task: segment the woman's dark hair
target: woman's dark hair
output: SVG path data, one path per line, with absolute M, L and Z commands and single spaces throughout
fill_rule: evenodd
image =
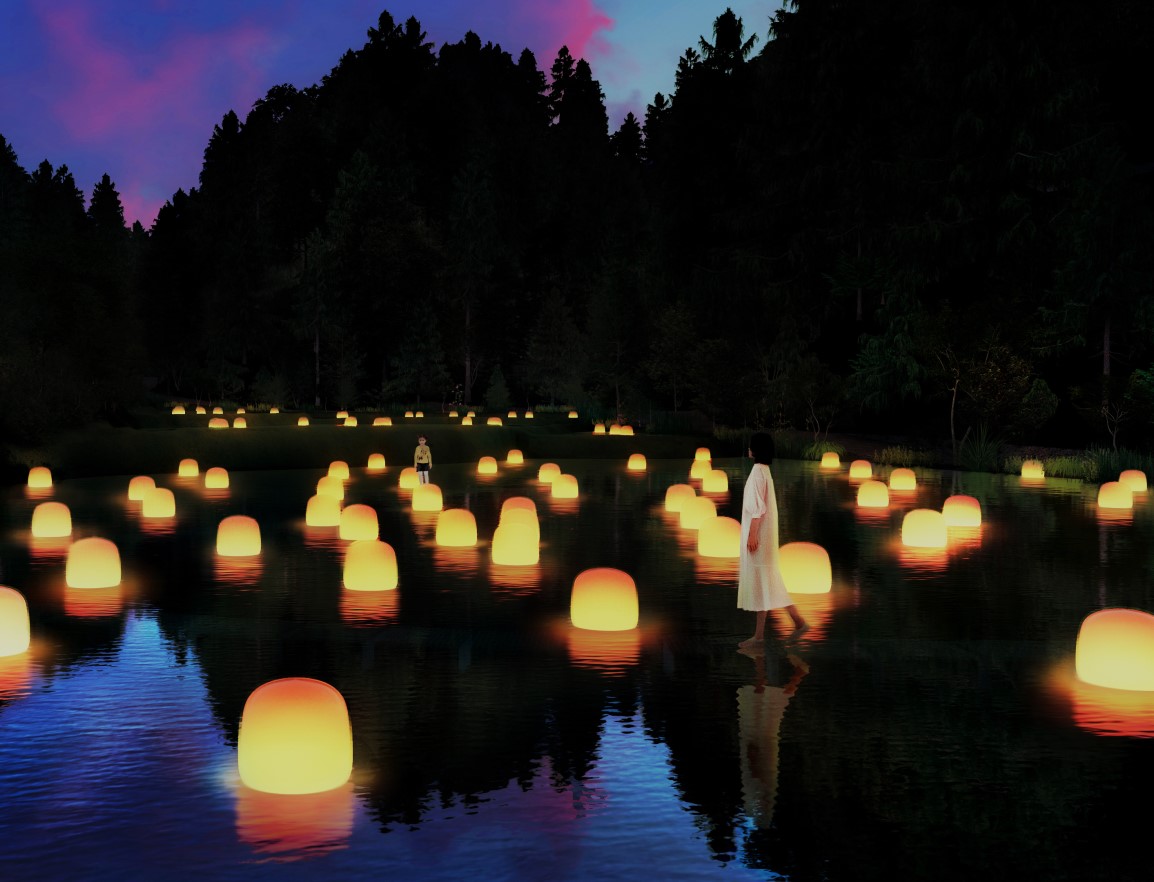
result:
M 750 437 L 749 448 L 755 462 L 769 465 L 772 463 L 775 453 L 775 447 L 773 439 L 769 433 L 761 432 L 757 432 Z
M 419 443 L 423 441 L 427 441 L 427 436 L 423 435 L 419 435 L 417 439 Z

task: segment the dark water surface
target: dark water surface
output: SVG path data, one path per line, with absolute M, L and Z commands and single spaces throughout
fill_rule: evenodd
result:
M 231 490 L 211 495 L 193 481 L 157 477 L 176 492 L 178 517 L 167 529 L 146 528 L 125 498 L 127 478 L 62 481 L 50 496 L 71 506 L 76 536 L 102 535 L 119 544 L 126 578 L 117 592 L 66 590 L 63 551 L 32 542 L 28 528 L 35 503 L 21 487 L 5 493 L 0 524 L 0 580 L 28 597 L 33 628 L 32 660 L 0 664 L 0 879 L 354 879 L 440 880 L 731 879 L 1151 878 L 1150 811 L 1154 772 L 1154 707 L 1071 682 L 1074 641 L 1082 618 L 1105 605 L 1151 610 L 1153 503 L 1142 499 L 1127 522 L 1100 521 L 1092 487 L 1058 479 L 1033 487 L 1003 476 L 924 472 L 918 492 L 875 520 L 859 515 L 847 477 L 788 460 L 774 464 L 783 542 L 808 539 L 828 548 L 835 573 L 831 596 L 800 600 L 814 628 L 795 650 L 772 638 L 763 658 L 736 652 L 753 619 L 735 608 L 736 564 L 704 564 L 662 505 L 666 486 L 686 480 L 689 462 L 654 462 L 639 476 L 615 461 L 561 461 L 581 481 L 581 500 L 555 504 L 536 482 L 536 461 L 483 479 L 464 466 L 436 468 L 447 505 L 473 510 L 482 545 L 466 551 L 436 548 L 433 517 L 412 514 L 394 468 L 379 476 L 354 468 L 347 501 L 373 504 L 400 563 L 400 588 L 383 601 L 344 592 L 336 532 L 304 527 L 305 504 L 323 471 L 233 473 Z M 348 788 L 316 797 L 270 797 L 245 790 L 236 775 L 236 737 L 243 701 L 261 683 L 282 676 L 318 677 L 345 695 L 354 731 L 354 775 Z M 581 569 L 616 566 L 636 578 L 642 623 L 635 635 L 597 641 L 568 626 L 568 590 Z M 914 506 L 937 507 L 955 491 L 980 498 L 986 524 L 940 559 L 911 559 L 899 547 L 901 511 Z M 490 566 L 488 544 L 504 497 L 534 497 L 541 520 L 541 564 L 527 570 Z M 259 519 L 265 549 L 257 566 L 222 567 L 212 551 L 218 521 L 239 512 Z M 732 460 L 720 512 L 737 518 L 747 462 Z

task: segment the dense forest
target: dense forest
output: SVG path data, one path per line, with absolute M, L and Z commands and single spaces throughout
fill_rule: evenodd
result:
M 955 441 L 983 429 L 1030 443 L 1147 443 L 1154 411 L 1154 201 L 1154 127 L 1149 114 L 1154 7 L 1136 0 L 975 4 L 961 0 L 796 0 L 764 22 L 743 22 L 727 8 L 706 35 L 688 35 L 671 95 L 656 94 L 640 120 L 631 114 L 611 133 L 603 93 L 590 65 L 562 48 L 545 73 L 530 50 L 514 55 L 472 33 L 436 50 L 414 18 L 398 24 L 387 11 L 317 86 L 276 85 L 244 115 L 229 110 L 209 136 L 197 187 L 175 193 L 149 229 L 127 228 L 116 185 L 105 175 L 86 200 L 66 165 L 22 168 L 16 146 L 0 139 L 0 438 L 27 443 L 91 418 L 120 419 L 145 396 L 319 407 L 571 405 L 657 427 L 696 413 L 719 425 L 904 433 Z

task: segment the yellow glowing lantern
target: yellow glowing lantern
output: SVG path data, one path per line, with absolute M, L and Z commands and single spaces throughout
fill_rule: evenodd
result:
M 708 473 L 712 470 L 712 465 L 710 460 L 695 460 L 691 466 L 689 476 L 691 480 L 703 480 Z
M 473 426 L 473 418 L 468 416 L 462 418 L 461 423 L 462 426 Z
M 317 495 L 329 496 L 337 500 L 343 500 L 345 496 L 344 482 L 339 478 L 331 475 L 327 475 L 318 480 L 316 488 Z
M 729 486 L 728 475 L 724 470 L 718 469 L 712 469 L 706 473 L 702 479 L 702 491 L 709 493 L 717 493 L 728 492 Z
M 507 414 L 507 418 L 511 419 L 515 419 L 519 416 L 515 410 L 510 410 Z
M 38 466 L 30 469 L 27 480 L 27 486 L 32 489 L 47 489 L 53 486 L 52 474 L 49 468 L 42 466 Z
M 459 412 L 455 409 L 453 409 L 448 412 L 448 418 L 455 419 L 459 418 Z
M 447 509 L 440 512 L 438 517 L 435 536 L 437 545 L 447 547 L 471 547 L 477 544 L 477 527 L 475 518 L 471 511 L 464 509 Z
M 327 473 L 329 476 L 337 478 L 343 481 L 349 480 L 350 474 L 350 470 L 347 462 L 342 460 L 335 460 L 330 463 Z
M 905 514 L 902 525 L 902 541 L 905 546 L 917 548 L 945 548 L 947 544 L 947 526 L 942 512 L 930 509 L 914 509 Z
M 195 477 L 199 476 L 199 465 L 195 459 L 185 458 L 180 461 L 178 468 L 178 477 Z
M 826 470 L 836 470 L 840 469 L 840 458 L 838 453 L 832 451 L 828 451 L 823 453 L 820 464 L 820 468 Z
M 832 585 L 832 572 L 828 552 L 820 545 L 809 542 L 793 542 L 780 546 L 778 555 L 779 567 L 787 590 L 792 594 L 822 594 L 830 592 Z
M 30 645 L 30 619 L 26 600 L 21 593 L 8 586 L 0 585 L 0 657 L 14 656 L 27 651 Z
M 467 419 L 468 418 L 475 418 L 476 414 L 474 410 L 468 410 L 466 414 Z
M 215 406 L 212 410 L 212 415 L 223 415 L 223 408 L 219 406 Z
M 917 489 L 916 476 L 912 469 L 906 468 L 895 468 L 891 473 L 889 481 L 889 486 L 891 490 L 898 491 L 911 491 Z
M 338 420 L 343 420 L 349 417 L 349 413 L 345 410 L 338 410 L 334 418 Z
M 246 413 L 246 409 L 242 407 L 236 409 L 236 414 L 244 414 Z
M 710 449 L 706 447 L 698 447 L 695 452 L 694 461 L 704 461 L 709 462 L 712 458 Z
M 261 554 L 261 538 L 259 524 L 255 519 L 242 515 L 234 515 L 224 518 L 219 524 L 217 533 L 216 550 L 218 555 L 228 557 L 248 557 Z
M 145 518 L 153 518 L 160 519 L 171 518 L 175 516 L 175 498 L 173 492 L 166 488 L 154 487 L 142 498 L 141 516 Z
M 562 473 L 557 475 L 553 480 L 551 484 L 551 494 L 554 499 L 576 499 L 579 495 L 579 486 L 576 476 Z
M 1045 476 L 1044 466 L 1041 461 L 1034 459 L 1024 460 L 1021 466 L 1020 477 L 1033 480 L 1043 479 Z
M 630 425 L 626 424 L 621 426 L 620 429 L 619 434 L 623 436 L 635 436 L 634 428 Z
M 404 417 L 407 418 L 413 418 L 414 414 L 415 413 L 411 410 L 406 410 L 404 413 Z
M 547 484 L 551 484 L 561 472 L 560 467 L 555 463 L 548 462 L 541 465 L 538 471 L 538 481 Z
M 593 430 L 593 434 L 598 435 L 603 435 L 607 434 L 605 425 L 601 423 L 595 423 Z
M 575 410 L 570 410 L 568 413 L 568 419 L 578 419 L 578 412 Z
M 119 553 L 115 544 L 109 540 L 97 537 L 91 537 L 78 540 L 69 547 L 66 563 L 66 583 L 69 588 L 111 588 L 119 585 L 121 580 L 121 565 Z
M 247 428 L 247 421 L 245 417 L 236 417 L 233 422 L 232 427 L 235 429 L 242 429 Z
M 369 456 L 367 463 L 367 471 L 374 472 L 384 471 L 386 467 L 385 457 L 380 453 L 374 453 Z
M 171 414 L 176 415 L 184 415 L 186 412 L 184 405 L 177 405 L 172 408 Z
M 207 424 L 209 429 L 217 430 L 222 429 L 228 429 L 230 425 L 227 419 L 223 417 L 212 417 Z
M 622 435 L 622 428 L 620 424 L 613 424 L 609 426 L 608 435 Z
M 424 418 L 424 412 L 420 410 L 419 410 L 415 412 L 415 418 L 419 419 Z
M 419 485 L 419 478 L 415 468 L 411 466 L 403 468 L 399 476 L 398 485 L 401 489 L 406 489 L 411 490 L 415 488 Z
M 1099 487 L 1097 502 L 1099 508 L 1108 509 L 1133 509 L 1133 493 L 1129 486 L 1120 482 L 1105 482 Z
M 968 528 L 981 526 L 982 520 L 981 503 L 974 497 L 960 494 L 948 497 L 943 504 L 942 512 L 947 527 L 963 527 Z
M 354 427 L 358 426 L 358 418 L 354 416 L 347 416 L 343 421 L 343 427 Z
M 887 508 L 889 504 L 889 490 L 885 483 L 875 480 L 866 480 L 858 487 L 857 496 L 857 506 L 865 508 Z
M 711 498 L 695 496 L 685 501 L 679 513 L 679 524 L 682 529 L 694 530 L 699 529 L 701 524 L 707 519 L 716 515 L 716 506 Z
M 728 517 L 714 516 L 703 521 L 698 530 L 698 553 L 706 557 L 739 559 L 741 545 L 740 540 L 741 526 L 739 521 Z
M 502 418 L 494 416 L 490 417 L 486 420 L 486 424 L 490 426 L 499 426 L 503 425 Z
M 440 512 L 443 507 L 443 499 L 442 492 L 439 486 L 433 483 L 419 484 L 413 488 L 412 501 L 412 507 L 414 512 Z
M 266 683 L 255 690 L 245 703 L 238 733 L 238 765 L 241 781 L 252 789 L 271 793 L 292 794 L 318 793 L 339 787 L 348 781 L 352 772 L 353 742 L 347 707 L 341 693 L 325 682 L 306 678 L 285 678 Z
M 343 581 L 346 588 L 353 591 L 388 591 L 396 589 L 399 580 L 396 553 L 392 546 L 377 538 L 352 541 L 345 551 L 343 567 Z
M 643 453 L 635 453 L 630 455 L 627 464 L 627 470 L 632 471 L 646 471 L 647 467 L 647 460 Z
M 339 528 L 339 537 L 343 540 L 354 540 L 377 539 L 379 535 L 378 517 L 376 511 L 371 506 L 363 504 L 355 504 L 345 507 L 341 512 Z
M 477 470 L 477 474 L 482 475 L 495 475 L 498 471 L 497 463 L 495 458 L 491 456 L 482 456 L 478 462 Z
M 857 480 L 858 479 L 864 480 L 872 478 L 872 464 L 867 460 L 860 459 L 852 461 L 849 471 L 849 478 Z
M 501 518 L 513 510 L 524 510 L 530 512 L 536 519 L 537 510 L 535 502 L 530 498 L 522 496 L 508 497 L 503 503 L 501 510 Z
M 127 495 L 129 500 L 138 502 L 142 501 L 146 493 L 156 487 L 155 480 L 150 476 L 136 476 L 130 479 Z
M 524 412 L 524 419 L 534 419 L 534 413 L 531 409 Z
M 666 489 L 664 507 L 667 512 L 675 513 L 679 513 L 688 500 L 695 498 L 696 493 L 693 487 L 688 484 L 676 483 Z
M 1154 691 L 1154 615 L 1140 610 L 1124 608 L 1108 608 L 1089 614 L 1082 623 L 1077 639 L 1075 657 L 1076 674 L 1081 681 L 1091 684 L 1116 689 L 1143 691 Z
M 522 522 L 512 520 L 498 525 L 494 532 L 491 547 L 492 560 L 494 564 L 518 566 L 536 565 L 539 560 L 539 533 L 535 533 L 530 526 Z
M 373 421 L 372 425 L 375 427 L 392 426 L 392 421 L 390 417 L 383 417 L 376 417 Z
M 524 463 L 524 459 L 523 452 L 519 449 L 510 449 L 507 454 L 506 461 L 506 465 L 520 465 Z
M 281 412 L 280 411 L 279 407 L 274 406 L 269 409 L 269 414 L 278 414 Z
M 574 581 L 571 594 L 570 617 L 573 627 L 596 631 L 621 631 L 630 630 L 637 627 L 639 614 L 638 600 L 635 582 L 627 573 L 616 569 L 603 567 L 588 569 L 579 574 Z
M 306 509 L 306 525 L 313 527 L 329 527 L 338 526 L 341 521 L 341 501 L 331 496 L 319 494 L 309 498 Z
M 1118 479 L 1119 483 L 1125 484 L 1130 487 L 1132 493 L 1146 492 L 1148 488 L 1147 481 L 1147 477 L 1144 471 L 1136 469 L 1129 469 L 1121 472 Z
M 71 536 L 72 526 L 70 510 L 64 503 L 56 502 L 46 502 L 38 504 L 33 512 L 31 522 L 31 533 L 34 538 L 59 538 Z
M 206 415 L 208 410 L 203 406 L 196 406 L 195 411 L 196 415 Z
M 537 543 L 540 539 L 540 525 L 535 511 L 522 508 L 513 508 L 502 511 L 498 526 L 515 524 L 526 529 L 532 536 L 532 542 Z

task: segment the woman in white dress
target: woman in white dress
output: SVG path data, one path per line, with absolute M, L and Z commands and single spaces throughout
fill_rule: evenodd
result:
M 738 645 L 746 648 L 754 646 L 763 639 L 767 610 L 784 608 L 794 623 L 793 639 L 799 638 L 809 627 L 798 611 L 785 586 L 778 563 L 778 512 L 770 467 L 775 451 L 772 437 L 767 433 L 756 433 L 751 437 L 749 452 L 754 464 L 744 488 L 741 525 L 741 548 L 737 604 L 739 608 L 756 612 L 756 622 L 753 636 Z

